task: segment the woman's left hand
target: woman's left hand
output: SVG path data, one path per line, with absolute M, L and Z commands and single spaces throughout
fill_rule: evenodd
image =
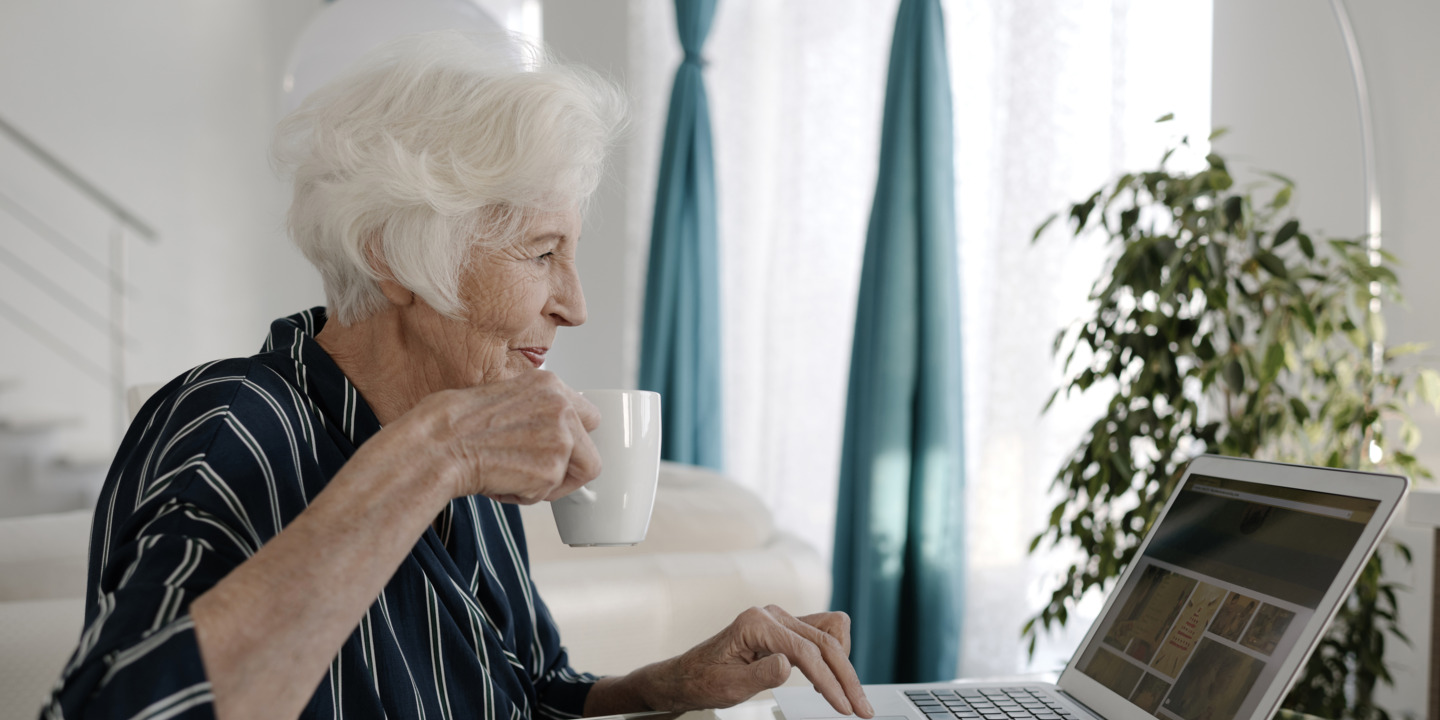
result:
M 678 657 L 643 668 L 623 678 L 605 678 L 594 689 L 585 709 L 587 715 L 642 710 L 681 711 L 732 706 L 784 683 L 796 666 L 839 713 L 872 719 L 874 712 L 848 659 L 850 647 L 850 618 L 842 611 L 795 617 L 775 605 L 743 611 L 726 629 Z

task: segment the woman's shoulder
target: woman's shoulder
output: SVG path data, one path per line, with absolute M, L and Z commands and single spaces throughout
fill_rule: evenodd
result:
M 272 400 L 292 394 L 293 389 L 285 376 L 260 356 L 213 361 L 194 367 L 153 390 L 136 414 L 136 422 L 159 418 L 169 425 L 178 420 L 183 426 L 198 418 L 244 411 L 247 405 L 255 403 L 259 396 Z
M 183 445 L 190 452 L 203 453 L 216 439 L 236 435 L 247 445 L 279 432 L 287 446 L 316 436 L 312 427 L 336 392 L 327 392 L 346 385 L 343 375 L 313 339 L 325 320 L 324 308 L 315 308 L 275 321 L 260 351 L 253 355 L 212 361 L 193 367 L 163 385 L 140 388 L 140 395 L 149 395 L 135 413 L 123 446 Z
M 113 494 L 145 517 L 144 507 L 156 508 L 176 499 L 218 515 L 232 506 L 246 508 L 245 513 L 267 511 L 278 502 L 286 519 L 305 506 L 316 470 L 309 460 L 317 433 L 307 411 L 307 399 L 263 356 L 216 361 L 193 368 L 157 389 L 139 411 L 122 441 L 102 495 Z
M 246 358 L 234 358 L 202 364 L 185 372 L 153 391 L 136 412 L 120 448 L 120 457 L 142 448 L 148 457 L 152 448 L 166 448 L 170 457 L 189 457 L 207 455 L 216 442 L 237 435 L 265 435 L 264 427 L 276 424 L 288 426 L 305 421 L 307 402 L 292 380 L 262 354 Z

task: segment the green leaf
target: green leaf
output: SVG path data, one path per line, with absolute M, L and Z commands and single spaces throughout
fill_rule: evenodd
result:
M 1049 525 L 1053 527 L 1060 527 L 1067 505 L 1062 503 L 1057 505 L 1053 508 L 1049 518 Z
M 1267 348 L 1262 368 L 1261 379 L 1262 384 L 1273 383 L 1278 376 L 1280 368 L 1285 364 L 1285 353 L 1283 344 L 1279 342 L 1273 342 Z
M 1407 418 L 1401 425 L 1400 433 L 1402 445 L 1408 450 L 1414 450 L 1419 446 L 1421 439 L 1421 433 L 1418 427 L 1413 421 Z
M 1417 385 L 1422 399 L 1433 407 L 1436 411 L 1440 413 L 1440 372 L 1429 368 L 1425 368 L 1418 371 Z
M 1301 302 L 1294 305 L 1297 312 L 1305 326 L 1306 330 L 1312 334 L 1317 332 L 1317 322 L 1314 311 L 1310 303 L 1306 302 Z
M 1225 378 L 1227 383 L 1234 392 L 1244 392 L 1245 374 L 1242 365 L 1236 358 L 1232 358 L 1225 366 Z
M 1046 229 L 1058 218 L 1058 213 L 1052 213 L 1037 227 L 1032 236 L 1032 242 L 1037 242 Z
M 1042 412 L 1048 412 L 1056 401 L 1063 388 L 1056 388 L 1050 395 L 1043 407 Z
M 1293 373 L 1299 373 L 1301 369 L 1300 354 L 1293 341 L 1288 340 L 1283 343 L 1284 351 L 1284 366 Z
M 1229 133 L 1229 129 L 1225 127 L 1220 127 L 1212 130 L 1207 139 L 1208 141 L 1213 141 Z
M 1302 253 L 1309 259 L 1314 259 L 1315 255 L 1315 251 L 1313 243 L 1311 239 L 1307 234 L 1300 233 L 1295 236 L 1300 245 Z
M 1123 236 L 1129 236 L 1132 229 L 1138 220 L 1140 213 L 1140 208 L 1131 208 L 1121 212 L 1119 234 Z
M 1202 363 L 1207 363 L 1214 359 L 1216 352 L 1212 341 L 1207 337 L 1194 344 L 1195 353 Z
M 1285 185 L 1278 190 L 1270 203 L 1270 207 L 1277 210 L 1286 206 L 1290 202 L 1293 188 L 1289 185 Z
M 1156 123 L 1162 123 L 1170 121 L 1174 119 L 1174 112 L 1170 113 L 1163 115 L 1155 120 Z
M 1208 187 L 1218 192 L 1229 189 L 1233 184 L 1233 179 L 1229 173 L 1223 169 L 1213 169 L 1205 174 L 1209 177 Z
M 1076 221 L 1075 234 L 1078 236 L 1085 228 L 1100 196 L 1099 191 L 1084 202 L 1073 205 L 1071 211 L 1070 215 Z
M 1222 208 L 1224 215 L 1227 230 L 1233 231 L 1234 226 L 1240 222 L 1243 216 L 1243 200 L 1241 196 L 1235 195 L 1227 198 L 1224 202 Z
M 1277 248 L 1296 236 L 1299 228 L 1299 220 L 1292 219 L 1284 224 L 1276 233 L 1273 243 L 1271 245 L 1272 248 Z
M 1262 267 L 1272 275 L 1279 278 L 1288 278 L 1289 274 L 1283 261 L 1277 256 L 1269 251 L 1261 250 L 1256 255 L 1256 259 Z
M 1405 343 L 1398 345 L 1392 346 L 1385 348 L 1384 357 L 1387 361 L 1406 356 L 1421 353 L 1427 347 L 1427 343 Z
M 1292 397 L 1288 400 L 1292 414 L 1298 422 L 1304 423 L 1309 420 L 1310 416 L 1309 410 L 1305 403 L 1298 398 Z

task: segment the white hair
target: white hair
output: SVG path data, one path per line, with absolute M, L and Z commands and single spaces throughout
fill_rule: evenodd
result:
M 330 316 L 344 326 L 363 320 L 386 306 L 377 281 L 388 276 L 448 317 L 461 318 L 460 275 L 475 249 L 497 249 L 519 240 L 537 215 L 585 205 L 603 173 L 605 156 L 623 124 L 624 102 L 618 88 L 592 71 L 555 62 L 539 48 L 510 36 L 470 36 L 453 30 L 407 36 L 369 53 L 353 71 L 317 90 L 279 124 L 272 153 L 278 166 L 294 180 L 294 195 L 287 222 L 291 238 L 322 275 Z

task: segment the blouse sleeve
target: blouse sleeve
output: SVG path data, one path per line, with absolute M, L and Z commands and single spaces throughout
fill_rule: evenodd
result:
M 536 696 L 539 700 L 539 716 L 552 720 L 565 720 L 585 716 L 585 701 L 590 695 L 590 690 L 600 678 L 586 672 L 570 671 L 570 662 L 564 648 L 560 648 L 553 661 L 536 682 Z
M 44 709 L 43 717 L 130 718 L 172 718 L 213 717 L 211 686 L 203 667 L 189 604 L 258 550 L 263 540 L 249 520 L 259 508 L 250 507 L 235 490 L 250 485 L 253 478 L 245 463 L 232 461 L 238 426 L 223 410 L 210 413 L 170 413 L 170 418 L 186 417 L 188 421 L 165 427 L 134 428 L 127 436 L 99 501 L 91 542 L 91 556 L 84 627 L 78 645 Z
M 77 649 L 65 669 L 46 710 L 55 717 L 145 718 L 154 717 L 211 717 L 213 696 L 202 662 L 188 605 L 215 584 L 241 561 L 233 532 L 222 519 L 195 506 L 176 501 L 158 510 L 135 537 L 110 549 L 108 566 L 97 598 L 93 599 Z

